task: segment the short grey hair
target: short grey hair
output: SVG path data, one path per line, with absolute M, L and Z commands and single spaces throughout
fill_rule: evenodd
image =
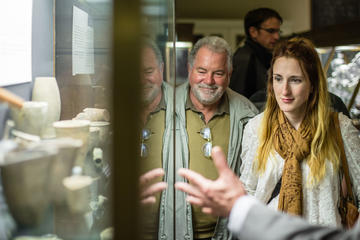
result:
M 193 67 L 196 56 L 201 47 L 205 47 L 212 51 L 212 52 L 219 53 L 226 53 L 227 57 L 227 65 L 229 73 L 232 69 L 232 51 L 230 46 L 229 45 L 223 38 L 215 36 L 206 36 L 197 41 L 193 47 L 190 53 L 188 58 L 188 62 L 191 68 Z
M 153 50 L 154 53 L 159 67 L 161 67 L 164 62 L 163 59 L 161 52 L 157 44 L 152 39 L 145 37 L 142 40 L 142 44 L 143 48 L 147 47 Z

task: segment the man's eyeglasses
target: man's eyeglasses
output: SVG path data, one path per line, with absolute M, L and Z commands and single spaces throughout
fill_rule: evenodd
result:
M 146 140 L 150 139 L 150 137 L 152 133 L 149 129 L 142 129 L 141 135 L 141 139 L 140 154 L 141 157 L 144 158 L 148 156 L 148 151 L 149 151 L 148 147 L 145 142 Z
M 265 28 L 259 27 L 257 28 L 265 31 L 269 33 L 270 34 L 278 33 L 279 35 L 283 33 L 282 32 L 280 29 L 270 28 Z
M 200 132 L 199 131 L 201 137 L 207 141 L 202 147 L 202 151 L 203 151 L 205 157 L 209 158 L 211 157 L 212 143 L 211 131 L 209 127 L 205 127 L 201 129 Z

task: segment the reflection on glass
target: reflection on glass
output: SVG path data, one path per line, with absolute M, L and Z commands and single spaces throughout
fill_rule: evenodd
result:
M 140 157 L 139 155 L 140 167 L 140 214 L 141 232 L 140 239 L 159 239 L 164 237 L 160 230 L 163 229 L 164 217 L 164 209 L 168 207 L 169 202 L 164 199 L 164 195 L 173 194 L 173 190 L 167 190 L 163 191 L 166 186 L 165 182 L 170 186 L 173 181 L 169 173 L 173 173 L 174 169 L 172 166 L 173 150 L 173 109 L 172 104 L 174 91 L 172 86 L 175 79 L 173 74 L 175 67 L 166 56 L 166 42 L 172 41 L 173 21 L 172 8 L 175 2 L 171 0 L 164 1 L 156 0 L 143 0 L 142 3 L 143 32 L 141 56 L 140 60 L 140 70 L 142 89 L 142 99 L 143 107 L 141 116 Z M 170 216 L 171 221 L 166 223 L 171 229 L 175 228 L 172 220 L 174 215 L 171 209 Z M 174 239 L 173 234 L 169 234 L 166 239 Z M 148 180 L 144 181 L 145 176 Z
M 176 80 L 175 85 L 177 86 L 187 81 L 188 75 L 187 62 L 190 51 L 192 46 L 192 42 L 183 42 L 177 41 L 176 44 L 176 51 L 175 55 L 176 55 L 175 63 L 173 61 L 174 49 L 173 47 L 174 43 L 172 42 L 167 42 L 166 45 L 166 57 L 167 63 L 166 65 L 167 79 L 171 79 L 170 76 L 170 69 L 174 67 L 174 64 L 176 67 Z
M 151 133 L 149 129 L 143 129 L 141 133 L 142 137 L 141 140 L 140 155 L 142 158 L 146 158 L 148 155 L 148 146 L 147 146 L 145 141 L 150 139 Z
M 44 28 L 32 34 L 42 40 L 44 35 L 49 34 L 54 37 L 50 45 L 43 44 L 44 51 L 54 52 L 54 56 L 45 56 L 52 60 L 44 59 L 33 50 L 33 59 L 40 69 L 51 68 L 54 75 L 49 77 L 35 76 L 32 98 L 26 105 L 26 109 L 20 109 L 11 116 L 16 123 L 8 122 L 7 141 L 0 141 L 0 162 L 2 185 L 0 192 L 4 197 L 0 196 L 0 239 L 99 239 L 104 234 L 111 237 L 110 218 L 111 206 L 109 202 L 111 195 L 109 187 L 111 170 L 111 136 L 112 132 L 110 118 L 112 111 L 110 103 L 111 51 L 111 24 L 112 20 L 111 1 L 85 1 L 64 0 L 60 1 L 36 1 L 32 16 L 39 15 L 55 20 Z M 31 23 L 38 28 L 39 20 Z M 5 198 L 8 202 L 8 209 L 5 203 Z M 34 130 L 35 125 L 38 130 Z
M 141 54 L 141 68 L 142 94 L 143 109 L 142 118 L 141 145 L 140 155 L 141 155 L 140 173 L 143 175 L 148 173 L 154 169 L 163 167 L 163 139 L 167 121 L 165 121 L 167 108 L 166 93 L 166 83 L 163 82 L 164 66 L 162 55 L 160 50 L 154 41 L 150 39 L 144 39 Z M 142 231 L 142 239 L 157 239 L 158 231 L 158 223 L 160 203 L 160 192 L 152 194 L 155 199 L 155 203 L 142 205 L 141 227 Z M 141 187 L 144 193 L 149 190 L 154 184 L 162 180 L 161 176 L 153 177 L 144 183 Z

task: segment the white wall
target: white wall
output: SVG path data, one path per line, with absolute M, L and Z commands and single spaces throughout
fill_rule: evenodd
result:
M 177 23 L 194 23 L 194 27 L 193 32 L 195 34 L 201 34 L 205 36 L 216 34 L 221 34 L 224 38 L 230 45 L 234 52 L 237 48 L 236 43 L 236 35 L 245 35 L 243 24 L 243 20 L 236 19 L 222 20 L 224 19 L 219 20 L 209 19 L 182 19 L 177 21 Z M 284 36 L 289 35 L 293 33 L 293 23 L 285 20 L 282 25 L 281 28 Z
M 282 17 L 284 21 L 281 27 L 284 36 L 290 35 L 293 33 L 298 33 L 310 30 L 311 28 L 311 0 L 271 0 L 273 1 L 265 0 L 262 1 L 258 0 L 252 4 L 256 4 L 251 8 L 266 7 L 276 9 Z M 211 9 L 212 5 L 211 4 L 207 6 L 203 4 L 202 9 L 202 18 L 178 18 L 176 23 L 194 23 L 194 34 L 202 34 L 206 35 L 215 34 L 222 34 L 234 51 L 236 48 L 236 35 L 240 34 L 245 35 L 243 27 L 243 19 L 237 18 L 226 18 L 227 12 L 225 11 L 218 11 L 218 18 L 203 18 L 207 11 L 211 13 Z M 246 3 L 239 1 L 231 2 L 233 5 L 233 10 L 238 10 L 239 15 L 245 15 L 250 7 L 250 1 Z M 229 0 L 222 3 L 225 5 L 230 4 Z M 184 11 L 188 11 L 184 6 Z M 188 9 L 194 9 L 194 7 Z

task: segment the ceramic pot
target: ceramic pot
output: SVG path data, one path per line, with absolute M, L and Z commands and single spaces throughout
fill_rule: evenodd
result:
M 54 127 L 53 129 L 52 123 L 60 119 L 61 105 L 60 93 L 56 79 L 53 77 L 36 77 L 34 82 L 32 94 L 32 101 L 43 101 L 48 103 L 48 107 L 47 116 L 46 126 L 43 133 L 43 138 L 51 138 L 55 136 Z
M 79 151 L 82 145 L 82 141 L 77 139 L 71 138 L 58 138 L 54 139 L 44 140 L 36 144 L 40 144 L 44 147 L 57 147 L 58 153 L 50 170 L 50 175 L 51 177 L 49 181 L 50 187 L 50 194 L 54 203 L 59 206 L 65 205 L 65 189 L 62 183 L 63 179 L 71 175 L 72 170 L 75 161 L 79 153 Z
M 100 128 L 95 127 L 91 127 L 91 124 L 89 130 L 90 131 L 89 134 L 89 151 L 92 151 L 94 147 L 98 147 L 100 139 Z
M 77 115 L 74 119 L 82 120 L 99 121 L 109 121 L 110 119 L 110 115 L 107 109 L 91 108 L 85 108 L 81 113 L 77 114 Z
M 15 129 L 19 130 L 23 132 L 39 136 L 43 134 L 44 130 L 44 126 L 46 125 L 47 120 L 48 102 L 38 102 L 30 101 L 24 103 L 21 109 L 14 108 L 10 108 L 10 114 L 15 123 Z
M 4 160 L 1 164 L 2 182 L 7 202 L 13 217 L 20 226 L 37 226 L 41 223 L 50 204 L 49 182 L 50 178 L 50 170 L 57 153 L 56 148 L 49 148 L 45 149 L 35 149 L 12 152 L 6 154 Z
M 55 129 L 56 134 L 56 138 L 70 137 L 71 138 L 78 139 L 82 141 L 82 147 L 81 147 L 77 158 L 75 161 L 75 165 L 82 167 L 84 166 L 84 162 L 89 148 L 89 135 L 90 121 L 86 120 L 64 120 L 62 121 L 58 121 L 53 123 L 53 125 Z
M 110 123 L 105 121 L 93 121 L 95 122 L 90 122 L 90 129 L 94 128 L 95 129 L 99 129 L 99 138 L 97 143 L 98 144 L 94 146 L 96 147 L 104 147 L 108 141 L 109 137 L 110 125 Z
M 94 180 L 89 176 L 75 175 L 74 176 L 68 177 L 63 180 L 63 183 L 65 187 L 66 196 L 66 200 L 69 208 L 72 213 L 79 214 L 83 214 L 90 211 L 91 190 L 91 186 Z

